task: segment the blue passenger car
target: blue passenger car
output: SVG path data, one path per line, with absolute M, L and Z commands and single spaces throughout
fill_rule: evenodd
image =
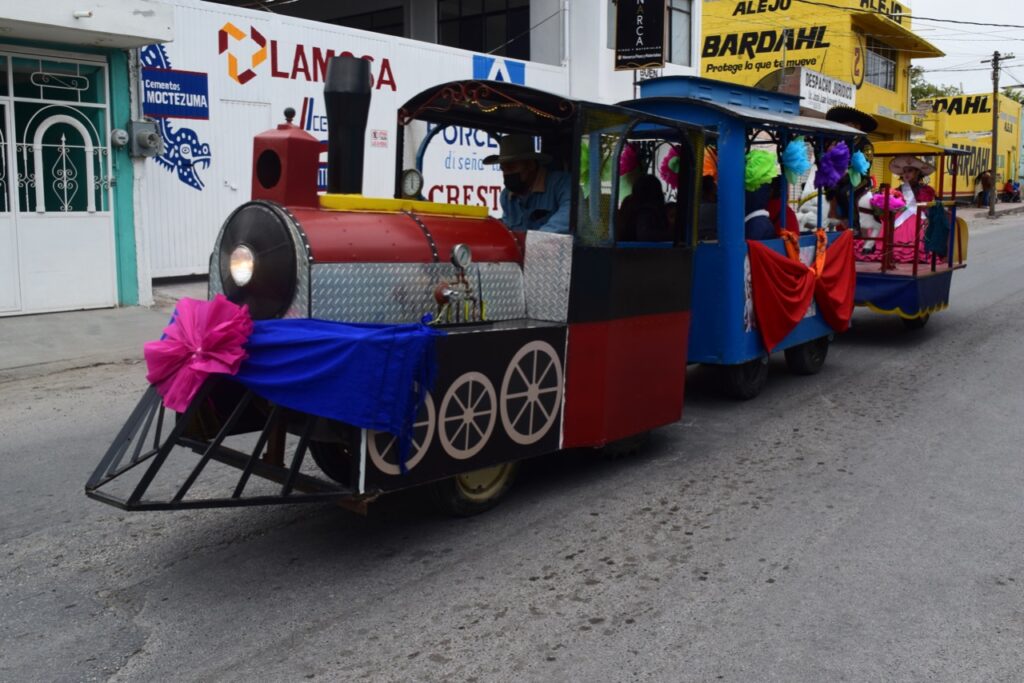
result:
M 738 398 L 751 398 L 760 392 L 767 378 L 769 353 L 784 350 L 789 368 L 799 374 L 814 374 L 824 364 L 829 342 L 837 331 L 813 302 L 799 321 L 773 348 L 766 348 L 752 306 L 749 249 L 745 233 L 744 176 L 745 158 L 752 145 L 777 150 L 799 135 L 813 146 L 816 158 L 835 141 L 844 140 L 852 148 L 861 132 L 844 124 L 799 115 L 799 97 L 700 78 L 672 76 L 643 81 L 640 85 L 640 98 L 622 104 L 629 107 L 665 117 L 704 126 L 710 147 L 717 149 L 718 190 L 717 215 L 713 231 L 698 225 L 689 362 L 721 366 L 728 392 Z M 819 237 L 814 230 L 800 229 L 799 244 L 804 263 L 811 266 Z M 816 226 L 824 226 L 829 206 L 819 190 Z M 780 254 L 786 254 L 783 239 L 765 239 L 759 243 Z M 841 233 L 829 230 L 823 238 L 831 245 Z M 789 197 L 785 177 L 781 178 L 781 197 Z

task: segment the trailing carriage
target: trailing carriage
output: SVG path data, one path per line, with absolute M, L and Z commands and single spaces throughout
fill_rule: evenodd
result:
M 831 339 L 848 327 L 853 308 L 854 274 L 851 234 L 824 228 L 829 207 L 825 192 L 836 187 L 848 172 L 851 154 L 864 140 L 859 130 L 833 121 L 800 116 L 799 97 L 695 77 L 662 77 L 640 83 L 640 98 L 622 104 L 637 110 L 706 127 L 710 158 L 717 158 L 717 166 L 705 165 L 695 261 L 692 331 L 688 353 L 689 361 L 719 367 L 728 393 L 745 400 L 760 393 L 767 379 L 769 354 L 783 350 L 788 368 L 798 374 L 816 374 L 823 366 Z M 811 225 L 797 224 L 797 216 L 785 209 L 790 186 L 807 177 L 811 167 L 807 147 L 813 148 L 819 180 Z M 752 231 L 753 222 L 765 223 L 767 230 Z M 829 179 L 823 168 L 831 162 Z
M 936 186 L 924 185 L 913 193 L 903 184 L 899 173 L 894 173 L 890 182 L 883 183 L 877 195 L 867 192 L 861 201 L 863 211 L 874 217 L 874 229 L 864 229 L 855 245 L 856 275 L 855 303 L 874 312 L 898 317 L 907 329 L 921 329 L 932 315 L 948 307 L 953 272 L 966 267 L 968 223 L 957 215 L 956 198 L 959 160 L 970 152 L 918 141 L 875 142 L 874 157 L 883 159 L 887 168 L 905 159 L 922 166 L 921 180 L 934 173 Z
M 605 446 L 681 418 L 689 339 L 698 169 L 702 164 L 703 132 L 692 125 L 625 108 L 572 100 L 507 83 L 456 81 L 425 90 L 400 108 L 394 198 L 367 198 L 360 193 L 370 80 L 365 60 L 333 58 L 325 87 L 330 135 L 327 194 L 316 192 L 320 142 L 288 122 L 254 139 L 252 198 L 227 217 L 211 255 L 209 302 L 182 301 L 162 340 L 146 347 L 151 385 L 86 485 L 86 495 L 124 509 L 182 509 L 334 500 L 359 510 L 380 494 L 425 483 L 449 511 L 466 515 L 492 506 L 510 485 L 519 461 L 565 448 Z M 512 133 L 530 134 L 557 170 L 572 176 L 569 234 L 512 231 L 482 208 L 424 202 L 421 176 L 411 166 L 438 131 L 451 126 L 467 127 L 495 138 Z M 641 230 L 619 211 L 622 189 L 613 170 L 624 155 L 649 176 L 670 155 L 678 159 L 679 176 L 656 232 Z

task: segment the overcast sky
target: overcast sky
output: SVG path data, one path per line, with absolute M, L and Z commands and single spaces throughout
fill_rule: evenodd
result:
M 994 51 L 1017 54 L 1018 58 L 1007 62 L 1001 74 L 1000 86 L 1024 83 L 1024 29 L 986 26 L 961 25 L 928 21 L 915 17 L 925 17 L 963 21 L 1024 24 L 1024 4 L 991 0 L 911 0 L 910 5 L 914 16 L 913 31 L 946 53 L 946 57 L 914 60 L 914 64 L 926 70 L 925 77 L 931 83 L 943 85 L 962 85 L 966 93 L 992 92 L 991 65 L 979 63 L 984 59 L 990 59 Z

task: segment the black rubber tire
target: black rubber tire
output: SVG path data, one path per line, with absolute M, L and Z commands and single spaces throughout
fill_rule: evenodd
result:
M 723 386 L 726 393 L 730 398 L 741 400 L 749 400 L 760 394 L 767 380 L 768 372 L 768 357 L 767 356 L 736 365 L 728 365 L 722 366 Z
M 347 443 L 327 442 L 315 441 L 311 440 L 308 447 L 310 456 L 327 477 L 346 486 L 351 486 L 351 454 Z
M 442 511 L 452 516 L 467 517 L 482 513 L 496 506 L 512 486 L 519 469 L 519 462 L 509 462 L 435 482 L 429 486 L 431 497 L 435 505 Z M 475 492 L 471 490 L 468 481 L 471 477 L 479 480 L 482 474 L 485 478 L 482 488 Z M 493 476 L 486 476 L 491 470 L 495 470 Z
M 785 358 L 788 369 L 793 373 L 799 375 L 812 375 L 818 373 L 824 365 L 828 354 L 829 342 L 828 337 L 822 337 L 798 345 L 785 350 Z
M 926 314 L 916 318 L 909 319 L 900 317 L 902 323 L 907 330 L 920 330 L 925 326 L 930 318 L 930 314 Z

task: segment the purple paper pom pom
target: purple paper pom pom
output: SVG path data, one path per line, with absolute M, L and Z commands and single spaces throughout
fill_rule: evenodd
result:
M 850 151 L 845 142 L 839 142 L 827 151 L 820 159 L 814 181 L 815 189 L 836 187 L 849 166 L 850 160 Z

